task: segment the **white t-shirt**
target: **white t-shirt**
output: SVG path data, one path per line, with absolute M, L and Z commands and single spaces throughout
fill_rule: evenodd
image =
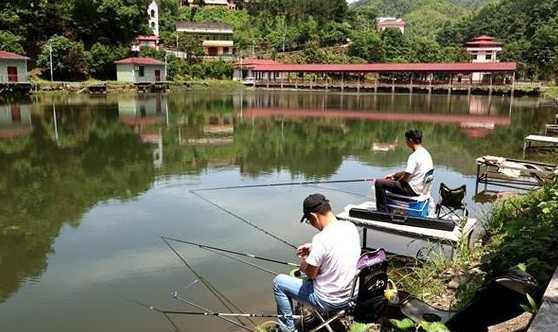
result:
M 418 194 L 423 194 L 424 186 L 424 181 L 426 173 L 433 169 L 433 162 L 430 153 L 423 147 L 419 147 L 409 156 L 405 172 L 410 174 L 408 182 L 413 191 Z
M 306 259 L 306 263 L 319 268 L 319 272 L 314 281 L 314 290 L 320 299 L 332 304 L 339 304 L 347 301 L 350 298 L 352 282 L 357 272 L 357 264 L 361 251 L 359 234 L 356 227 L 350 222 L 342 220 L 336 220 L 328 225 L 319 233 L 313 237 L 311 250 L 309 255 Z

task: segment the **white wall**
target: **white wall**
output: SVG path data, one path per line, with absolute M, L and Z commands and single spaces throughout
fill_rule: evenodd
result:
M 8 81 L 8 67 L 16 67 L 18 76 L 18 82 L 28 82 L 27 64 L 27 60 L 0 60 L 0 82 L 4 83 Z

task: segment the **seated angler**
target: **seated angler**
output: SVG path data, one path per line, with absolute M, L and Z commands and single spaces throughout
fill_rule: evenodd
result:
M 410 129 L 405 134 L 407 146 L 414 152 L 408 158 L 407 166 L 405 170 L 385 177 L 384 179 L 375 179 L 375 190 L 377 210 L 383 212 L 389 212 L 386 199 L 386 191 L 399 195 L 410 196 L 418 196 L 423 193 L 425 180 L 426 175 L 433 170 L 433 162 L 430 153 L 426 150 L 422 144 L 422 132 L 418 129 Z
M 312 194 L 303 201 L 303 216 L 301 220 L 310 224 L 320 232 L 313 237 L 312 242 L 304 244 L 297 248 L 297 254 L 300 258 L 300 271 L 306 274 L 310 280 L 303 280 L 286 275 L 279 275 L 272 281 L 278 314 L 285 317 L 279 319 L 281 331 L 288 332 L 296 331 L 294 320 L 288 317 L 293 315 L 292 301 L 295 300 L 312 306 L 323 313 L 344 308 L 350 300 L 352 282 L 357 273 L 357 262 L 360 256 L 360 241 L 359 234 L 355 226 L 347 221 L 337 220 L 326 197 L 320 194 Z

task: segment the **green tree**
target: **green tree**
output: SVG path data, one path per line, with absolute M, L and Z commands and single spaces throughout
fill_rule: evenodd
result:
M 0 33 L 0 50 L 21 54 L 25 53 L 24 49 L 22 45 L 23 38 L 14 34 L 9 31 L 2 30 Z
M 179 34 L 178 39 L 178 51 L 186 53 L 186 59 L 189 64 L 200 62 L 199 61 L 203 58 L 204 52 L 202 45 L 201 39 L 197 36 L 192 35 L 188 34 Z
M 86 52 L 82 43 L 74 42 L 63 36 L 59 36 L 55 35 L 49 39 L 46 43 L 44 43 L 38 58 L 37 64 L 44 68 L 49 68 L 50 64 L 50 56 L 49 48 L 52 47 L 52 60 L 54 75 L 55 80 L 78 80 L 86 78 L 88 75 L 88 68 Z M 49 77 L 48 70 L 44 70 L 45 77 Z
M 409 60 L 411 51 L 410 47 L 409 42 L 405 36 L 401 33 L 399 29 L 386 29 L 382 34 L 382 38 L 384 49 L 384 57 L 386 61 L 395 62 L 405 62 Z
M 348 14 L 348 21 L 352 28 L 358 31 L 362 31 L 367 32 L 376 30 L 375 21 L 378 15 L 378 11 L 376 7 L 368 5 L 369 6 L 358 6 L 351 9 Z
M 531 42 L 530 57 L 534 63 L 538 65 L 540 71 L 540 75 L 544 78 L 553 78 L 558 79 L 558 16 L 556 16 L 547 23 L 539 27 L 535 33 Z
M 129 54 L 129 48 L 125 47 L 113 47 L 99 43 L 95 43 L 91 48 L 87 55 L 88 55 L 88 62 L 91 75 L 96 78 L 103 79 L 110 79 L 115 77 L 115 66 L 114 61 L 124 58 Z
M 381 39 L 379 35 L 375 32 L 353 32 L 351 42 L 348 49 L 348 53 L 350 56 L 357 57 L 361 58 L 367 61 L 376 62 L 383 61 L 384 57 L 383 44 Z

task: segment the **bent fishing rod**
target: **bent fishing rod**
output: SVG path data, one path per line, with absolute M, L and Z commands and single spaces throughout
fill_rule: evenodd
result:
M 326 180 L 304 181 L 294 182 L 274 183 L 262 184 L 244 185 L 240 185 L 217 187 L 203 188 L 191 190 L 189 192 L 212 191 L 218 190 L 239 189 L 253 188 L 272 187 L 289 186 L 306 185 L 329 184 L 342 183 L 350 183 L 367 182 L 371 182 L 376 179 L 370 178 L 361 178 L 359 179 L 333 180 Z
M 230 215 L 245 223 L 254 228 L 275 239 L 294 249 L 298 249 L 295 245 L 268 231 L 253 223 L 247 219 L 225 208 L 205 197 L 201 195 L 194 190 L 190 190 L 189 192 L 201 199 Z
M 179 259 L 185 266 L 189 270 L 192 272 L 210 293 L 212 293 L 217 300 L 227 309 L 232 313 L 234 309 L 242 312 L 242 310 L 223 294 L 219 291 L 208 281 L 202 276 L 194 270 L 186 260 L 167 240 L 163 238 L 163 241 L 167 246 Z M 245 325 L 245 323 L 238 318 L 236 319 L 240 324 Z M 254 324 L 253 322 L 250 323 Z
M 182 240 L 165 236 L 161 236 L 161 238 L 176 242 L 190 245 L 198 247 L 204 249 L 209 249 L 222 252 L 251 258 L 274 263 L 296 267 L 299 267 L 299 264 L 288 262 L 270 258 L 260 256 L 249 253 L 240 252 L 222 248 L 220 248 L 203 244 L 184 240 Z

